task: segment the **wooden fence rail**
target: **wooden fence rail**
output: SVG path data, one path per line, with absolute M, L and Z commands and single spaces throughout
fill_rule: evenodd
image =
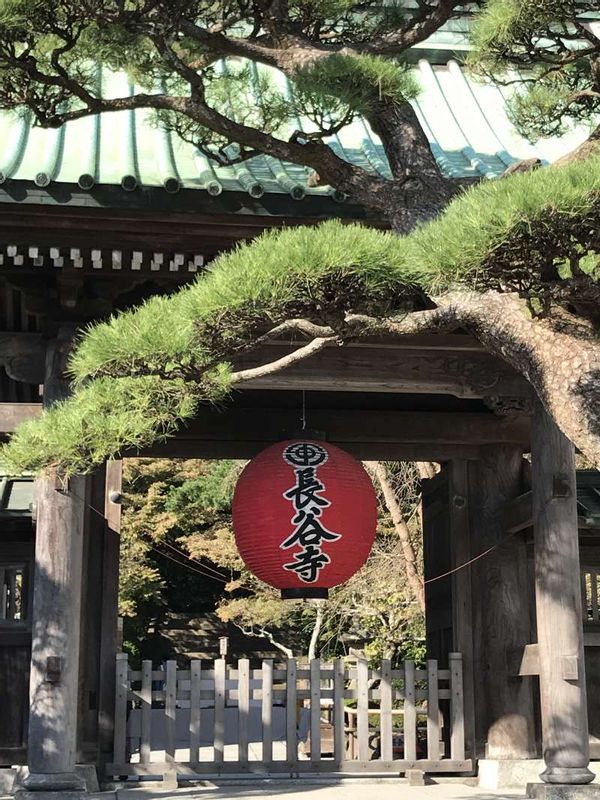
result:
M 472 770 L 472 761 L 465 758 L 463 702 L 462 655 L 453 652 L 449 659 L 449 669 L 439 669 L 436 660 L 427 661 L 427 669 L 418 669 L 408 660 L 401 669 L 392 669 L 389 659 L 374 670 L 363 660 L 350 664 L 341 659 L 326 664 L 317 658 L 307 664 L 291 659 L 281 666 L 268 659 L 255 669 L 246 658 L 233 665 L 220 658 L 209 665 L 193 660 L 187 670 L 178 669 L 175 661 L 167 661 L 164 669 L 154 669 L 150 661 L 144 661 L 140 670 L 130 670 L 126 654 L 117 655 L 116 674 L 114 758 L 107 768 L 108 775 L 135 775 L 251 773 L 403 773 L 412 767 L 428 772 L 463 772 Z

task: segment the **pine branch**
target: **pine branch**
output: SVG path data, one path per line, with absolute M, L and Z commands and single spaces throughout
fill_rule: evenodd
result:
M 464 7 L 465 3 L 455 0 L 440 0 L 434 5 L 422 5 L 420 12 L 417 17 L 410 20 L 410 24 L 397 30 L 383 35 L 369 42 L 352 44 L 349 48 L 359 53 L 367 53 L 379 55 L 397 55 L 409 48 L 425 40 L 443 25 L 457 8 Z
M 336 336 L 329 336 L 314 339 L 304 346 L 281 358 L 267 364 L 233 373 L 231 377 L 233 386 L 237 386 L 241 383 L 275 374 L 293 365 L 310 357 L 331 344 L 341 344 L 341 340 Z

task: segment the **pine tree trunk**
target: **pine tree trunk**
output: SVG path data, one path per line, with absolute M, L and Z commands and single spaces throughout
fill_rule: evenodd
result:
M 443 176 L 432 152 L 427 138 L 410 103 L 399 104 L 381 100 L 373 104 L 373 109 L 368 118 L 371 126 L 382 142 L 394 180 L 393 189 L 386 215 L 393 229 L 401 234 L 409 231 L 418 223 L 432 219 L 437 216 L 450 199 L 452 193 L 449 183 Z

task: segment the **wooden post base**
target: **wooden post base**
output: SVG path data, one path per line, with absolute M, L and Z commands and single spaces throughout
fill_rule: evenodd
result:
M 586 767 L 564 767 L 548 766 L 540 775 L 541 779 L 547 784 L 562 785 L 583 785 L 591 783 L 596 775 Z M 597 790 L 600 792 L 600 785 Z
M 74 772 L 67 772 L 63 773 L 30 773 L 24 779 L 22 785 L 15 793 L 16 800 L 66 800 L 80 800 L 87 796 L 87 789 L 83 778 Z
M 47 790 L 43 791 L 32 791 L 24 789 L 16 791 L 15 796 L 16 800 L 84 800 L 90 796 L 84 791 L 62 791 L 64 790 L 51 791 Z

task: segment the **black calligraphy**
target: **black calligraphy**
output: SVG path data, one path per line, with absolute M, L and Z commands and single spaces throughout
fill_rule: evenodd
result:
M 283 454 L 284 460 L 294 468 L 296 483 L 282 495 L 292 503 L 295 512 L 291 521 L 295 528 L 280 546 L 284 550 L 299 544 L 301 549 L 294 554 L 294 561 L 284 565 L 284 569 L 295 572 L 303 582 L 310 583 L 316 582 L 323 567 L 332 561 L 322 549 L 323 542 L 332 542 L 341 538 L 341 534 L 330 531 L 320 522 L 321 512 L 332 504 L 323 494 L 327 489 L 317 474 L 318 467 L 327 461 L 328 454 L 324 447 L 310 442 L 299 442 L 287 447 Z

